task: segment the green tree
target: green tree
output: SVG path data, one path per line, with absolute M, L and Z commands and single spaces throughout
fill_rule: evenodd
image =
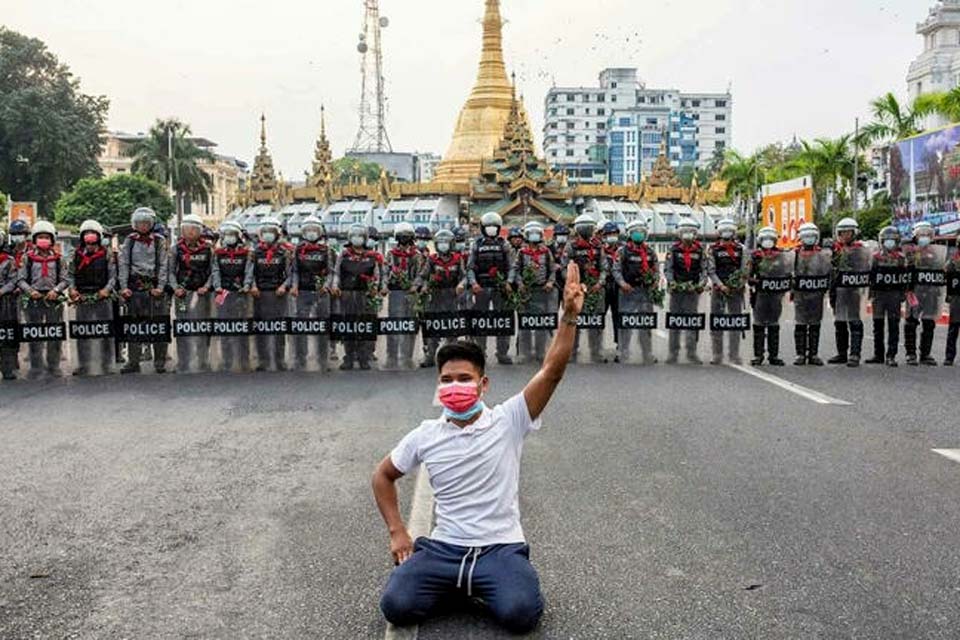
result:
M 873 120 L 860 130 L 859 138 L 855 141 L 858 148 L 865 148 L 871 144 L 888 143 L 918 134 L 921 130 L 921 121 L 924 116 L 932 112 L 937 101 L 921 95 L 911 106 L 901 105 L 893 93 L 888 93 L 870 102 Z
M 707 169 L 707 174 L 711 179 L 719 175 L 723 169 L 725 158 L 725 149 L 717 146 L 714 151 Z
M 0 183 L 15 200 L 37 201 L 41 214 L 49 209 L 61 193 L 83 177 L 101 175 L 97 159 L 102 147 L 102 134 L 110 102 L 105 97 L 84 95 L 80 90 L 80 82 L 41 41 L 0 27 Z
M 727 182 L 727 197 L 744 201 L 754 197 L 760 187 L 765 181 L 765 168 L 759 155 L 744 156 L 735 150 L 729 150 L 726 154 L 723 168 L 720 174 L 721 179 Z
M 333 166 L 334 178 L 337 184 L 344 185 L 365 181 L 370 184 L 376 183 L 380 177 L 382 166 L 377 163 L 363 161 L 357 158 L 349 157 L 343 157 L 333 162 Z
M 134 159 L 132 171 L 164 185 L 171 184 L 180 206 L 179 211 L 185 210 L 182 204 L 185 200 L 198 200 L 206 202 L 212 183 L 212 177 L 197 164 L 215 162 L 214 154 L 198 146 L 191 137 L 192 132 L 190 127 L 176 119 L 157 120 L 151 128 L 147 136 L 132 145 L 129 152 Z
M 129 223 L 131 213 L 137 208 L 143 206 L 150 207 L 156 211 L 160 220 L 166 221 L 173 212 L 174 206 L 165 186 L 140 175 L 118 174 L 108 178 L 83 178 L 68 192 L 63 194 L 54 207 L 55 222 L 62 224 L 76 226 L 88 219 L 94 219 L 109 227 L 121 226 Z

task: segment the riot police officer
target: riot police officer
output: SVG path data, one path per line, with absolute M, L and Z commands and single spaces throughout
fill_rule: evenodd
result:
M 111 298 L 116 288 L 117 272 L 115 260 L 109 248 L 103 246 L 104 229 L 96 220 L 84 220 L 79 229 L 80 243 L 67 265 L 67 282 L 69 299 L 76 309 L 76 320 L 81 322 L 98 321 L 108 321 L 113 319 L 113 307 Z M 92 367 L 91 349 L 96 346 L 99 350 L 99 364 L 103 374 L 111 373 L 113 357 L 113 339 L 108 338 L 95 340 L 77 340 L 76 348 L 78 363 L 72 375 L 79 376 L 89 375 Z
M 916 278 L 913 289 L 917 304 L 909 306 L 904 333 L 907 364 L 914 366 L 918 364 L 917 351 L 918 328 L 922 326 L 920 337 L 919 365 L 936 366 L 937 362 L 932 356 L 932 350 L 936 326 L 942 311 L 946 283 L 943 274 L 946 263 L 946 247 L 933 244 L 936 234 L 934 228 L 930 222 L 920 221 L 913 226 L 914 244 L 905 253 Z
M 869 251 L 857 238 L 859 231 L 859 224 L 851 218 L 844 218 L 837 223 L 836 230 L 837 236 L 833 245 L 833 280 L 831 290 L 831 305 L 834 311 L 837 349 L 838 355 L 829 360 L 829 364 L 845 364 L 849 367 L 860 367 L 864 329 L 861 314 L 862 292 L 869 282 L 871 256 Z
M 562 266 L 565 271 L 571 261 L 576 262 L 579 268 L 583 285 L 587 287 L 586 297 L 582 312 L 587 315 L 601 314 L 605 307 L 605 291 L 608 274 L 608 261 L 604 254 L 601 241 L 596 236 L 596 221 L 587 214 L 582 214 L 574 222 L 575 239 L 568 243 Z M 587 329 L 587 336 L 591 363 L 603 363 L 602 348 L 603 332 L 599 329 Z M 574 349 L 574 359 L 579 352 L 580 336 L 582 332 L 578 332 Z
M 700 226 L 696 220 L 690 217 L 684 217 L 678 222 L 676 230 L 678 238 L 667 253 L 664 272 L 670 293 L 669 308 L 670 313 L 696 314 L 699 309 L 700 295 L 704 289 L 706 277 L 704 249 L 698 238 Z M 698 365 L 702 363 L 697 353 L 698 333 L 694 331 L 686 331 L 685 342 L 687 359 L 690 363 Z M 669 349 L 668 364 L 676 364 L 679 357 L 681 330 L 671 329 L 669 336 Z
M 529 222 L 523 229 L 526 244 L 520 248 L 517 258 L 515 282 L 522 299 L 521 313 L 542 315 L 554 313 L 556 309 L 556 298 L 555 287 L 556 269 L 551 251 L 544 244 L 544 228 L 540 222 Z M 542 362 L 545 354 L 549 332 L 545 330 L 524 330 L 518 334 L 518 351 L 522 362 Z
M 416 281 L 424 262 L 429 258 L 429 253 L 425 259 L 419 247 L 421 242 L 425 248 L 429 246 L 414 230 L 410 223 L 402 222 L 396 225 L 394 232 L 396 246 L 389 251 L 385 258 L 383 293 L 388 302 L 388 318 L 409 318 L 415 315 L 414 309 L 417 295 Z M 401 360 L 404 368 L 413 368 L 414 335 L 389 335 L 386 340 L 387 344 L 386 369 L 396 369 Z
M 954 366 L 957 353 L 958 338 L 960 340 L 960 234 L 956 239 L 956 247 L 951 258 L 945 268 L 948 283 L 949 323 L 944 366 Z
M 300 231 L 300 242 L 294 252 L 291 295 L 296 300 L 296 317 L 302 319 L 329 319 L 331 312 L 329 292 L 333 282 L 333 270 L 337 258 L 331 247 L 327 244 L 325 227 L 319 219 L 314 216 L 310 216 L 303 221 Z M 299 370 L 306 369 L 309 346 L 308 335 L 294 336 L 295 367 Z M 329 352 L 329 338 L 325 335 L 316 336 L 316 357 L 321 371 L 326 372 L 328 368 Z
M 464 255 L 455 250 L 455 235 L 448 230 L 439 230 L 434 237 L 435 253 L 430 255 L 423 265 L 415 283 L 416 288 L 424 295 L 428 296 L 427 313 L 450 313 L 458 311 L 458 298 L 464 293 L 466 286 L 466 268 Z M 440 337 L 425 338 L 425 357 L 421 364 L 421 368 L 431 368 L 435 366 L 435 355 L 440 346 Z M 448 338 L 447 342 L 453 342 L 456 338 Z
M 382 257 L 375 251 L 368 248 L 369 232 L 367 227 L 361 224 L 353 224 L 348 231 L 348 246 L 340 252 L 334 271 L 332 294 L 340 300 L 340 312 L 346 316 L 377 315 L 382 300 L 380 296 Z M 356 364 L 363 370 L 371 369 L 370 361 L 376 345 L 375 341 L 352 339 L 344 340 L 345 354 L 340 370 L 352 370 Z
M 480 311 L 503 311 L 507 309 L 506 295 L 512 294 L 511 278 L 515 267 L 515 254 L 511 247 L 500 235 L 503 224 L 500 214 L 489 212 L 481 217 L 482 236 L 476 239 L 470 252 L 467 264 L 467 283 L 474 295 L 474 309 Z M 508 365 L 514 363 L 508 354 L 510 343 L 510 336 L 496 336 L 496 355 L 499 364 Z M 479 338 L 478 342 L 485 350 L 487 338 Z
M 170 252 L 169 276 L 169 287 L 174 291 L 176 319 L 182 320 L 211 319 L 212 311 L 212 301 L 210 295 L 212 288 L 212 267 L 214 255 L 212 245 L 203 237 L 204 227 L 202 220 L 195 213 L 182 216 L 179 240 Z M 177 370 L 182 373 L 187 372 L 194 361 L 200 371 L 210 371 L 209 356 L 210 338 L 206 336 L 177 337 Z
M 765 350 L 770 366 L 783 367 L 785 363 L 780 357 L 780 319 L 782 315 L 784 295 L 791 285 L 792 254 L 780 250 L 777 245 L 779 238 L 777 231 L 771 227 L 764 227 L 757 232 L 759 248 L 751 254 L 750 275 L 750 283 L 752 292 L 754 357 L 751 366 L 761 366 L 764 362 Z
M 866 361 L 867 364 L 885 364 L 896 368 L 899 343 L 901 317 L 907 290 L 912 289 L 911 272 L 907 258 L 901 249 L 901 236 L 897 227 L 887 226 L 879 232 L 880 250 L 874 254 L 871 276 L 870 298 L 873 304 L 873 328 L 874 356 Z M 884 325 L 886 321 L 888 327 L 887 342 L 885 346 Z
M 211 284 L 217 295 L 218 318 L 226 320 L 247 319 L 250 314 L 250 299 L 247 294 L 246 275 L 251 253 L 243 242 L 244 232 L 239 223 L 232 221 L 225 221 L 219 229 L 219 246 L 216 250 L 212 267 Z M 220 338 L 221 366 L 224 371 L 232 371 L 237 360 L 241 371 L 250 371 L 250 342 L 248 336 L 225 336 Z
M 167 245 L 164 236 L 153 231 L 157 220 L 155 212 L 151 209 L 144 207 L 134 211 L 131 217 L 133 232 L 124 241 L 119 258 L 119 285 L 122 297 L 126 300 L 127 314 L 133 319 L 146 319 L 169 316 L 169 310 L 165 296 L 168 278 Z M 125 374 L 139 373 L 142 350 L 140 344 L 130 342 L 128 350 L 128 361 L 121 371 Z M 153 343 L 152 348 L 155 372 L 159 374 L 166 373 L 166 359 L 168 347 L 167 343 Z
M 549 245 L 557 267 L 556 282 L 557 291 L 562 292 L 565 287 L 565 272 L 561 265 L 564 261 L 564 257 L 569 239 L 570 232 L 568 226 L 561 224 L 556 224 L 553 229 L 553 242 Z M 562 296 L 557 297 L 562 299 Z M 560 300 L 561 305 L 563 300 Z
M 821 367 L 824 363 L 818 355 L 824 307 L 824 299 L 830 283 L 832 251 L 820 247 L 820 231 L 815 223 L 804 223 L 798 230 L 800 246 L 796 254 L 794 270 L 793 295 L 795 310 L 795 336 L 796 357 L 793 365 L 800 366 L 809 365 Z
M 618 313 L 653 313 L 661 279 L 658 256 L 654 248 L 647 244 L 649 229 L 645 219 L 640 218 L 627 225 L 628 239 L 613 262 L 612 269 L 612 278 L 619 288 Z M 621 362 L 628 363 L 631 357 L 631 346 L 633 335 L 637 334 L 644 366 L 656 363 L 652 348 L 652 332 L 648 329 L 633 330 L 629 329 L 620 329 L 619 353 Z
M 706 258 L 706 273 L 712 285 L 711 302 L 711 313 L 717 315 L 742 315 L 744 308 L 744 295 L 749 267 L 749 255 L 744 246 L 737 238 L 738 227 L 736 222 L 730 219 L 722 219 L 717 226 L 720 239 L 709 247 Z M 741 333 L 713 331 L 711 335 L 713 358 L 711 364 L 720 365 L 723 361 L 724 333 L 729 333 L 729 361 L 734 364 L 741 364 L 740 349 Z
M 423 261 L 426 260 L 430 253 L 429 250 L 429 244 L 433 236 L 433 235 L 429 227 L 423 226 L 418 226 L 415 230 L 416 249 Z
M 249 257 L 245 284 L 254 300 L 254 317 L 258 320 L 272 320 L 286 318 L 288 305 L 286 295 L 291 282 L 292 266 L 292 247 L 281 240 L 281 223 L 276 217 L 267 217 L 262 222 L 258 232 L 259 239 Z M 282 334 L 276 335 L 256 335 L 255 340 L 258 360 L 257 371 L 266 371 L 273 363 L 276 371 L 286 371 L 285 353 L 286 347 L 286 336 Z
M 56 246 L 56 229 L 49 221 L 38 221 L 31 230 L 32 245 L 26 252 L 20 269 L 19 286 L 22 292 L 29 297 L 25 310 L 25 321 L 32 323 L 58 323 L 63 321 L 62 297 L 67 285 L 62 266 L 62 257 Z M 45 342 L 31 342 L 28 346 L 30 360 L 29 379 L 39 378 L 45 367 L 48 374 L 54 377 L 61 376 L 60 364 L 62 343 L 58 341 Z
M 9 330 L 19 322 L 19 308 L 17 294 L 19 279 L 19 270 L 11 247 L 7 247 L 7 238 L 5 232 L 0 228 L 0 325 L 5 325 Z M 4 345 L 0 345 L 0 371 L 4 380 L 15 380 L 18 367 L 17 358 L 17 344 L 11 343 Z
M 24 256 L 30 245 L 30 227 L 28 223 L 22 220 L 15 220 L 10 223 L 8 235 L 9 249 L 9 254 L 13 256 L 15 260 L 15 264 L 17 271 L 21 268 Z
M 617 322 L 619 315 L 619 288 L 612 275 L 613 264 L 617 261 L 621 247 L 620 229 L 616 222 L 608 221 L 602 226 L 601 231 L 603 246 L 603 252 L 607 262 L 607 270 L 608 276 L 605 284 L 604 307 L 604 315 L 610 312 L 612 320 L 614 343 L 619 347 L 619 331 L 617 327 Z M 614 358 L 617 363 L 621 360 L 618 347 Z
M 517 226 L 509 228 L 508 235 L 508 242 L 516 255 L 524 245 L 524 234 L 522 229 Z

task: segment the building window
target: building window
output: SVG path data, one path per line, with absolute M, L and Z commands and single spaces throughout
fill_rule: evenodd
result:
M 617 102 L 617 96 L 614 94 L 612 94 L 611 97 L 611 102 Z
M 610 87 L 616 89 L 618 85 L 618 83 L 616 82 L 612 82 Z
M 718 134 L 725 134 L 726 130 L 725 131 L 725 127 L 717 127 L 715 133 Z
M 549 128 L 552 129 L 556 129 L 557 127 L 557 123 L 554 122 L 549 124 Z
M 598 108 L 597 111 L 597 115 L 602 116 L 606 115 L 605 114 L 605 108 Z M 960 84 L 960 79 L 958 79 L 958 84 Z
M 606 98 L 605 94 L 598 94 L 596 97 L 597 102 L 605 102 L 605 98 Z
M 590 108 L 585 108 L 584 113 L 586 115 L 590 115 Z
M 600 144 L 605 144 L 606 142 L 606 136 L 597 136 L 597 143 Z
M 637 100 L 639 104 L 645 104 L 646 102 L 646 97 L 644 96 L 639 96 Z
M 715 104 L 716 104 L 716 107 L 721 108 L 725 108 L 727 105 L 727 101 L 725 100 L 717 100 Z
M 557 157 L 557 150 L 555 149 L 553 150 L 551 150 L 551 156 L 553 157 Z
M 566 124 L 566 128 L 569 130 L 571 130 L 575 128 L 575 123 L 573 122 L 567 122 Z
M 723 114 L 717 114 L 715 119 L 718 121 L 724 121 L 726 120 L 726 116 Z
M 701 101 L 699 100 L 693 100 L 691 104 L 691 106 L 695 108 L 699 108 L 701 105 Z
M 573 157 L 574 155 L 574 150 L 572 149 L 567 149 L 566 152 L 566 156 L 569 157 Z
M 583 94 L 583 101 L 586 102 L 590 102 L 590 94 Z
M 576 142 L 576 136 L 572 135 L 568 135 L 567 137 L 566 135 L 566 142 L 571 144 Z
M 598 122 L 597 125 L 597 129 L 600 130 L 605 130 L 605 123 L 601 122 Z
M 566 111 L 566 115 L 571 116 L 575 115 L 575 110 L 572 108 L 567 108 Z
M 575 100 L 575 94 L 569 93 L 566 96 L 566 101 L 569 102 L 574 102 Z

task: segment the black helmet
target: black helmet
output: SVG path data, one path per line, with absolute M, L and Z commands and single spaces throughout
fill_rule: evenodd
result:
M 602 230 L 602 234 L 605 235 L 619 234 L 619 227 L 615 222 L 609 221 L 603 225 Z
M 415 231 L 415 235 L 418 240 L 430 240 L 433 238 L 433 234 L 429 228 L 425 226 L 418 226 Z
M 518 238 L 523 238 L 522 228 L 514 226 L 509 229 L 508 236 L 509 239 Z
M 30 229 L 29 225 L 25 221 L 17 219 L 11 222 L 9 226 L 9 235 L 22 235 L 26 236 L 29 235 Z
M 371 226 L 367 228 L 368 239 L 380 241 L 380 231 L 375 227 Z

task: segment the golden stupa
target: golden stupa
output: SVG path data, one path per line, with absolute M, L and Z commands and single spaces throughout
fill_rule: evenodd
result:
M 436 170 L 434 181 L 441 183 L 467 183 L 480 173 L 483 159 L 491 159 L 500 142 L 513 104 L 512 85 L 507 76 L 502 49 L 502 20 L 499 0 L 486 0 L 486 8 L 483 23 L 483 45 L 477 80 L 469 98 L 461 111 L 450 147 Z

